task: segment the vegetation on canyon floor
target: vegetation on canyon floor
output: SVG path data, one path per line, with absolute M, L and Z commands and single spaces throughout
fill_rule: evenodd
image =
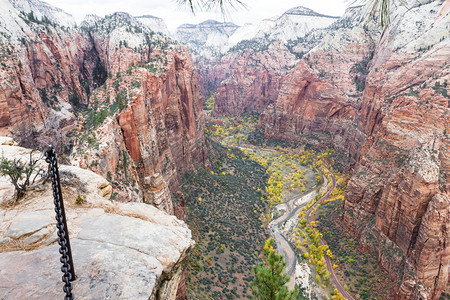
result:
M 211 140 L 211 152 L 217 159 L 215 166 L 209 171 L 202 169 L 195 172 L 189 172 L 184 176 L 182 190 L 185 196 L 188 216 L 188 224 L 192 231 L 197 244 L 191 258 L 191 266 L 190 275 L 187 282 L 188 295 L 195 299 L 216 299 L 221 296 L 231 299 L 241 298 L 250 295 L 249 286 L 254 277 L 250 273 L 251 266 L 257 264 L 259 252 L 268 236 L 264 225 L 260 218 L 260 214 L 266 211 L 267 204 L 261 200 L 264 187 L 268 177 L 263 167 L 257 163 L 248 159 L 239 149 L 225 148 Z
M 201 170 L 185 175 L 183 189 L 186 196 L 189 216 L 188 222 L 198 243 L 191 259 L 191 275 L 188 281 L 188 293 L 196 299 L 223 297 L 233 299 L 251 296 L 250 283 L 255 280 L 254 273 L 250 274 L 251 265 L 255 266 L 258 255 L 265 258 L 266 252 L 259 252 L 267 236 L 267 224 L 277 216 L 276 206 L 297 196 L 306 194 L 326 178 L 330 189 L 335 176 L 337 184 L 326 200 L 316 204 L 323 194 L 318 194 L 303 207 L 298 217 L 298 224 L 291 232 L 291 243 L 295 246 L 299 260 L 309 264 L 316 283 L 333 299 L 344 299 L 331 282 L 324 258 L 326 255 L 333 259 L 335 272 L 347 291 L 351 292 L 356 299 L 369 299 L 372 289 L 375 299 L 388 299 L 391 295 L 380 287 L 393 286 L 387 277 L 377 266 L 376 258 L 357 248 L 357 241 L 344 232 L 339 217 L 342 212 L 342 202 L 349 177 L 332 168 L 339 158 L 332 149 L 315 150 L 309 145 L 267 139 L 256 130 L 256 115 L 245 114 L 239 117 L 208 117 L 206 132 L 210 137 L 211 150 L 218 162 L 211 171 Z M 310 208 L 313 221 L 307 222 L 305 215 Z M 211 109 L 214 103 L 214 97 L 210 97 L 207 107 Z M 320 243 L 323 237 L 327 244 Z
M 334 261 L 339 267 L 335 270 L 338 277 L 345 283 L 345 287 L 355 296 L 355 299 L 392 299 L 393 295 L 390 292 L 394 290 L 394 284 L 388 277 L 386 273 L 379 268 L 376 257 L 363 251 L 359 248 L 357 239 L 349 233 L 345 232 L 341 217 L 343 209 L 343 202 L 339 200 L 337 201 L 331 201 L 322 205 L 315 215 L 317 228 L 321 233 L 329 246 L 331 251 L 334 255 Z

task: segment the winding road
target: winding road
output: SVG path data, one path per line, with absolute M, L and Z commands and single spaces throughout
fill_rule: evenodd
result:
M 280 253 L 284 255 L 286 263 L 286 273 L 291 279 L 288 284 L 290 289 L 293 290 L 295 286 L 295 270 L 297 263 L 297 257 L 294 248 L 288 240 L 279 229 L 282 224 L 293 217 L 298 215 L 303 207 L 310 199 L 308 199 L 310 195 L 316 193 L 316 190 L 320 190 L 320 188 L 298 198 L 295 198 L 285 203 L 286 207 L 286 211 L 283 215 L 272 221 L 269 225 L 271 234 L 276 243 Z M 330 257 L 325 252 L 324 257 L 327 270 L 330 274 L 330 279 L 331 281 L 342 296 L 349 300 L 354 300 L 354 298 L 346 291 L 337 278 L 333 268 L 333 264 Z M 310 215 L 315 207 L 324 200 L 328 198 L 336 186 L 336 179 L 333 173 L 328 168 L 324 167 L 332 176 L 332 185 L 319 200 L 316 201 L 305 214 L 305 219 L 312 228 Z M 237 147 L 239 148 L 252 151 L 256 150 L 255 148 L 245 147 Z M 320 239 L 320 245 L 326 245 L 326 242 L 322 239 Z M 262 150 L 272 152 L 275 150 L 259 148 Z M 322 186 L 326 186 L 328 183 L 325 177 L 325 181 Z M 299 202 L 297 202 L 302 199 L 307 199 L 309 200 Z
M 295 268 L 297 263 L 297 259 L 295 251 L 288 239 L 283 235 L 279 228 L 284 222 L 292 218 L 293 216 L 298 215 L 305 203 L 301 202 L 300 204 L 296 203 L 299 199 L 304 198 L 313 193 L 314 191 L 300 198 L 292 200 L 286 203 L 286 209 L 285 213 L 270 224 L 271 234 L 274 239 L 281 254 L 284 255 L 286 262 L 286 273 L 291 279 L 289 282 L 289 288 L 293 289 L 295 285 Z M 347 299 L 354 300 L 354 299 L 344 288 L 340 283 L 334 272 L 333 264 L 329 256 L 325 254 L 324 256 L 326 263 L 327 270 L 330 274 L 330 278 L 332 282 L 341 295 Z M 311 222 L 311 218 L 310 216 L 314 208 L 321 202 L 329 197 L 332 191 L 336 186 L 336 180 L 334 175 L 327 169 L 327 170 L 332 176 L 332 185 L 319 200 L 315 202 L 305 214 L 305 218 L 310 226 L 312 227 Z M 327 245 L 321 238 L 319 243 L 322 245 Z M 325 182 L 324 185 L 328 183 Z

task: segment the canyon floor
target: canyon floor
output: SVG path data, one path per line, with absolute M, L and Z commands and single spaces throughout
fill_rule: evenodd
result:
M 186 174 L 183 180 L 183 194 L 186 201 L 188 224 L 197 243 L 191 258 L 186 294 L 194 299 L 241 299 L 251 296 L 250 283 L 254 280 L 250 268 L 257 264 L 265 241 L 270 236 L 274 238 L 279 252 L 284 255 L 287 264 L 286 273 L 291 279 L 288 285 L 291 290 L 296 286 L 301 290 L 300 299 L 326 299 L 338 295 L 350 299 L 391 299 L 392 295 L 387 292 L 382 293 L 383 288 L 392 284 L 384 273 L 375 267 L 376 259 L 360 249 L 356 249 L 350 254 L 336 246 L 336 239 L 346 235 L 339 226 L 339 216 L 335 208 L 342 205 L 342 199 L 348 178 L 334 169 L 334 152 L 330 149 L 318 150 L 298 143 L 292 144 L 275 140 L 262 140 L 255 131 L 253 116 L 245 115 L 239 117 L 224 118 L 208 116 L 207 130 L 210 155 L 218 161 L 209 172 L 202 169 Z M 358 267 L 359 271 L 352 270 L 360 260 L 365 263 Z M 314 244 L 314 235 L 320 236 L 318 243 Z M 324 220 L 329 213 L 333 219 Z M 306 219 L 307 225 L 302 224 L 302 219 Z M 316 253 L 317 258 L 308 257 Z

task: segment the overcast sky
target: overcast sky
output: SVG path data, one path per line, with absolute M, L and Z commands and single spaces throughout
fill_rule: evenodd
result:
M 185 23 L 197 24 L 208 19 L 225 20 L 220 11 L 205 12 L 197 11 L 195 15 L 191 13 L 190 9 L 185 6 L 180 6 L 176 0 L 88 0 L 81 1 L 77 0 L 43 0 L 49 3 L 64 10 L 74 16 L 78 23 L 83 20 L 85 14 L 96 14 L 103 17 L 108 14 L 119 11 L 124 11 L 136 16 L 147 14 L 163 18 L 170 31 L 175 31 L 176 27 Z M 239 25 L 247 23 L 257 23 L 261 20 L 267 18 L 280 15 L 287 10 L 296 6 L 304 6 L 312 9 L 320 13 L 335 16 L 341 16 L 349 4 L 348 0 L 242 0 L 247 5 L 247 9 L 241 7 L 236 10 L 229 8 L 225 21 L 231 21 Z

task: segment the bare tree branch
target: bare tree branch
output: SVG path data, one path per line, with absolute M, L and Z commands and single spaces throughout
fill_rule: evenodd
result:
M 16 193 L 16 201 L 23 197 L 27 190 L 30 185 L 30 179 L 35 171 L 36 173 L 32 180 L 31 185 L 33 183 L 38 175 L 42 173 L 42 169 L 37 167 L 37 163 L 40 159 L 33 159 L 33 151 L 31 151 L 29 161 L 24 163 L 20 158 L 11 159 L 6 158 L 3 154 L 0 158 L 0 175 L 7 176 L 9 177 L 10 181 L 14 186 Z
M 186 5 L 190 8 L 193 13 L 199 9 L 209 10 L 213 10 L 219 8 L 225 16 L 227 7 L 231 8 L 236 9 L 240 7 L 245 9 L 246 7 L 245 3 L 241 0 L 176 0 L 181 5 Z

